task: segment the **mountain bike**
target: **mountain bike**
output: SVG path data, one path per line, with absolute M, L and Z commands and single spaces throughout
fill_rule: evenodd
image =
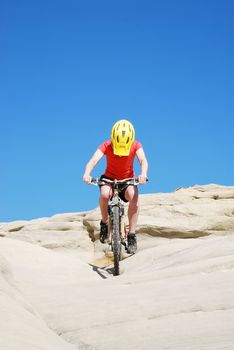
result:
M 124 203 L 119 196 L 119 192 L 129 185 L 133 185 L 135 186 L 139 184 L 138 178 L 129 178 L 122 180 L 112 180 L 104 178 L 92 178 L 91 183 L 92 184 L 101 186 L 107 184 L 111 187 L 112 191 L 112 195 L 108 202 L 108 238 L 107 242 L 111 247 L 113 253 L 114 259 L 114 275 L 116 276 L 120 274 L 119 267 L 119 263 L 122 257 L 122 247 L 123 245 L 128 253 L 127 238 L 127 233 L 126 226 L 124 222 Z

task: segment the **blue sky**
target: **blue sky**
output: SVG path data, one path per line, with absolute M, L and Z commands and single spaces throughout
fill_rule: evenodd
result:
M 137 139 L 142 142 L 149 162 L 149 183 L 139 189 L 141 193 L 171 192 L 178 187 L 212 183 L 234 185 L 234 164 L 233 160 L 234 146 L 234 72 L 233 68 L 234 56 L 234 1 L 230 0 L 171 0 L 159 1 L 105 0 L 95 1 L 64 0 L 16 1 L 0 1 L 0 116 L 1 120 L 0 143 L 0 221 L 9 221 L 50 216 L 57 213 L 85 211 L 97 207 L 99 189 L 83 184 L 82 177 L 85 165 L 101 142 L 108 139 L 113 123 L 120 119 L 129 119 L 135 126 Z M 103 159 L 93 173 L 94 177 L 100 175 L 106 166 Z M 136 163 L 136 174 L 139 168 Z

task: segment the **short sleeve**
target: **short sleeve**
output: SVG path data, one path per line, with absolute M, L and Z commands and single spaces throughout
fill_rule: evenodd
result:
M 138 141 L 135 141 L 135 149 L 136 153 L 141 147 L 142 149 L 142 144 Z
M 107 148 L 109 147 L 110 143 L 110 141 L 105 141 L 107 142 L 103 142 L 98 148 L 103 154 L 106 154 Z

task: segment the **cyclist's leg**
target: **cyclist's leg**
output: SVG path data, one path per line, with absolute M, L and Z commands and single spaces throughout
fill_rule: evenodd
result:
M 129 203 L 128 212 L 129 228 L 129 232 L 131 233 L 135 233 L 136 229 L 137 222 L 139 214 L 140 207 L 139 202 L 138 190 L 137 186 L 131 186 L 131 185 L 126 188 L 124 196 Z
M 112 196 L 112 190 L 110 186 L 108 185 L 102 185 L 100 188 L 100 193 L 99 204 L 101 213 L 102 221 L 103 223 L 107 223 L 108 219 L 108 201 L 111 196 Z
M 108 201 L 112 193 L 111 187 L 107 185 L 104 185 L 100 186 L 100 197 L 99 202 L 101 214 L 100 229 L 100 235 L 99 240 L 100 238 L 101 243 L 105 243 L 107 241 L 108 235 L 108 223 L 107 225 L 108 217 Z

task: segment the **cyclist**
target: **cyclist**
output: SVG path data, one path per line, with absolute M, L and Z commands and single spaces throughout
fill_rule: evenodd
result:
M 113 125 L 111 133 L 111 139 L 101 144 L 91 158 L 87 164 L 84 172 L 83 179 L 85 183 L 90 184 L 92 177 L 90 175 L 93 169 L 105 154 L 107 163 L 105 172 L 101 177 L 120 180 L 134 177 L 134 171 L 133 167 L 135 156 L 137 157 L 141 168 L 141 174 L 138 176 L 139 184 L 145 184 L 147 177 L 148 163 L 141 143 L 135 140 L 135 131 L 133 125 L 127 120 L 119 120 Z M 128 238 L 128 251 L 131 253 L 135 253 L 137 246 L 137 242 L 135 233 L 140 207 L 139 205 L 138 190 L 137 186 L 129 185 L 120 192 L 120 198 L 125 202 L 129 202 L 128 211 L 129 229 Z M 101 214 L 100 231 L 100 242 L 105 243 L 108 236 L 108 201 L 112 194 L 111 187 L 107 184 L 100 186 L 100 197 L 99 202 Z

